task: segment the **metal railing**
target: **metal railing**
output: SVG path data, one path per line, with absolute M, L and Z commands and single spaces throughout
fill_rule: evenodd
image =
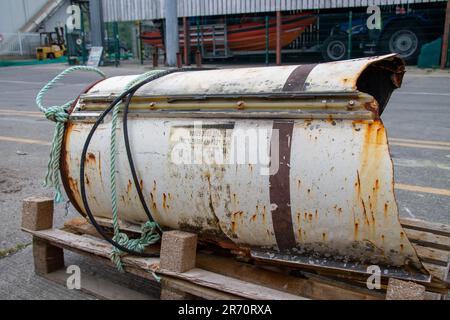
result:
M 30 56 L 35 55 L 35 50 L 40 44 L 40 37 L 39 33 L 4 33 L 0 32 L 0 56 L 11 55 L 26 56 Z

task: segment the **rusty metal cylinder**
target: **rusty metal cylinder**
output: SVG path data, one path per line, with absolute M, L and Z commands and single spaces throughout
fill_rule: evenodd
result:
M 426 279 L 427 273 L 400 225 L 393 187 L 393 166 L 389 151 L 387 135 L 380 116 L 393 90 L 400 86 L 404 70 L 403 61 L 392 55 L 324 64 L 177 72 L 148 83 L 138 90 L 131 101 L 128 125 L 131 148 L 141 188 L 154 219 L 165 228 L 192 231 L 204 237 L 220 241 L 232 241 L 238 246 L 250 249 L 255 256 L 266 258 L 276 253 L 305 264 L 316 264 L 326 267 L 359 270 L 367 264 L 379 264 L 405 277 Z M 84 210 L 79 189 L 80 155 L 86 136 L 98 116 L 135 76 L 106 78 L 80 97 L 66 125 L 61 172 L 66 191 L 75 207 L 83 214 Z M 97 130 L 90 145 L 85 165 L 85 182 L 90 208 L 96 217 L 110 217 L 111 209 L 109 149 L 111 118 L 107 117 Z M 147 220 L 134 186 L 122 137 L 118 143 L 117 182 L 120 219 L 138 224 Z M 117 136 L 122 136 L 122 128 L 119 124 Z

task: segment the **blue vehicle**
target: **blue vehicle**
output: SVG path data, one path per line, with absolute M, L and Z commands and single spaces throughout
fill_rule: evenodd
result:
M 389 53 L 398 53 L 407 63 L 415 63 L 420 52 L 421 46 L 429 40 L 433 40 L 437 33 L 435 29 L 437 24 L 436 17 L 432 17 L 423 13 L 409 13 L 403 12 L 399 14 L 397 13 L 382 14 L 382 26 L 381 30 L 369 30 L 367 26 L 367 21 L 368 15 L 364 14 L 362 18 L 353 19 L 351 29 L 352 57 L 364 56 Z M 337 24 L 333 27 L 328 37 L 323 43 L 321 47 L 322 56 L 327 61 L 335 61 L 345 59 L 348 57 L 349 22 Z

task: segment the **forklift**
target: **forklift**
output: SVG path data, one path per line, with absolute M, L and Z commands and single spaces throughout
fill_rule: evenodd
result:
M 36 48 L 36 56 L 38 60 L 53 59 L 59 58 L 66 54 L 66 48 L 64 38 L 64 29 L 61 27 L 56 27 L 54 32 L 40 32 L 40 47 Z

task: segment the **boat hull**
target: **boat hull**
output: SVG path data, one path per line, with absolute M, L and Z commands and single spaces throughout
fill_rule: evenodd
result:
M 232 51 L 253 51 L 266 49 L 266 35 L 269 34 L 268 45 L 270 50 L 276 49 L 276 24 L 275 19 L 271 19 L 267 30 L 264 22 L 260 23 L 256 22 L 227 26 L 227 46 Z M 307 27 L 315 22 L 316 17 L 308 14 L 302 14 L 293 16 L 285 16 L 282 21 L 281 34 L 281 46 L 285 47 L 301 35 Z M 210 34 L 212 33 L 212 27 L 208 26 L 200 26 L 203 34 L 199 36 L 197 30 L 190 29 L 190 49 L 195 51 L 200 44 L 206 49 L 211 49 L 214 44 L 213 38 Z M 143 32 L 141 36 L 144 43 L 164 49 L 164 47 L 160 31 Z M 179 36 L 180 42 L 180 46 L 184 48 L 184 34 L 181 29 Z

